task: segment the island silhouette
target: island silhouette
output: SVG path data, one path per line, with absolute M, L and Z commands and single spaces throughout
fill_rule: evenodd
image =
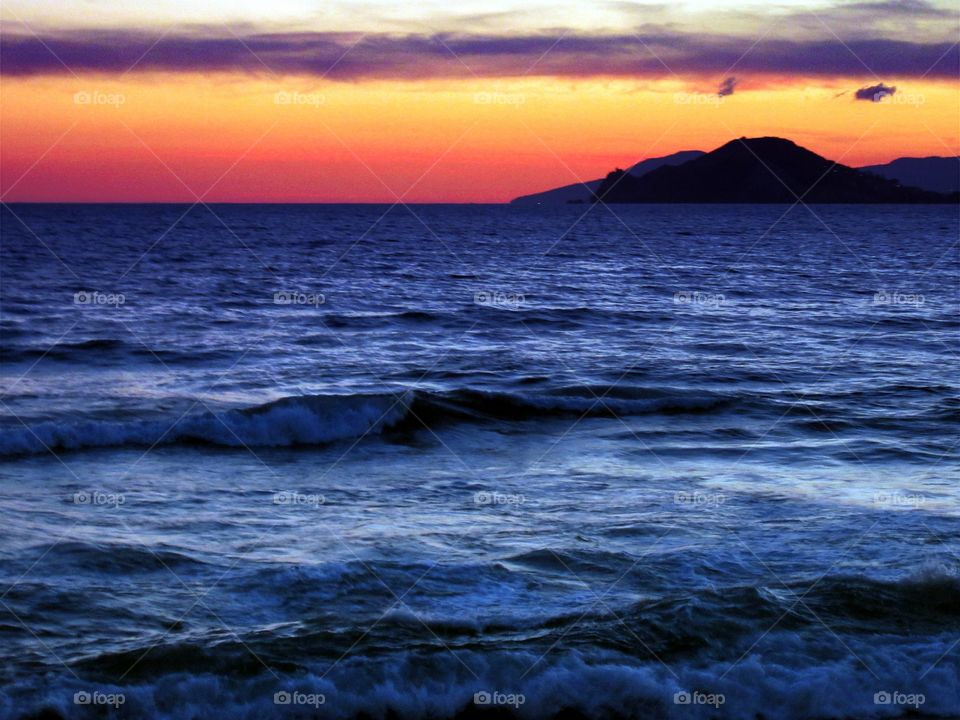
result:
M 708 153 L 692 150 L 643 161 L 626 170 L 618 168 L 605 177 L 517 198 L 512 203 L 520 205 L 549 205 L 596 202 L 615 203 L 793 203 L 799 201 L 812 204 L 827 203 L 867 204 L 872 203 L 960 203 L 960 157 L 901 158 L 888 164 L 857 169 L 829 160 L 787 139 L 775 137 L 743 138 L 733 140 Z
M 603 183 L 604 177 L 592 180 L 576 183 L 538 193 L 522 196 L 513 200 L 511 204 L 526 205 L 544 205 L 589 202 Z M 638 177 L 666 165 L 679 165 L 706 154 L 699 150 L 690 150 L 677 152 L 666 156 L 651 158 L 638 162 L 626 171 L 631 174 Z
M 960 158 L 932 156 L 923 158 L 903 157 L 886 164 L 863 167 L 858 169 L 865 172 L 870 172 L 899 182 L 904 185 L 942 193 L 955 193 L 960 191 Z

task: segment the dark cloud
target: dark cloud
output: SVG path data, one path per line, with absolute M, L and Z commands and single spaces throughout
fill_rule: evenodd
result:
M 835 2 L 814 8 L 798 8 L 777 12 L 777 19 L 781 37 L 814 39 L 826 35 L 841 38 L 845 41 L 882 38 L 910 41 L 921 38 L 928 42 L 947 42 L 956 39 L 957 15 L 955 0 L 936 4 L 922 0 L 866 0 L 859 2 Z M 770 10 L 753 10 L 738 8 L 730 12 L 727 17 L 745 29 L 758 34 L 764 32 L 772 21 Z M 718 19 L 723 13 L 713 13 Z
M 875 85 L 861 88 L 857 90 L 854 95 L 855 100 L 863 100 L 873 102 L 880 102 L 885 98 L 896 94 L 896 86 L 888 86 L 880 83 Z
M 960 70 L 960 47 L 950 43 L 924 43 L 896 40 L 854 40 L 843 44 L 832 38 L 807 41 L 768 39 L 755 43 L 753 38 L 660 31 L 641 34 L 602 35 L 549 33 L 514 35 L 410 34 L 406 35 L 309 32 L 217 35 L 210 29 L 172 31 L 157 42 L 157 35 L 138 31 L 87 31 L 36 36 L 5 33 L 0 41 L 0 71 L 9 76 L 80 73 L 123 73 L 135 65 L 136 71 L 189 72 L 244 72 L 268 75 L 306 74 L 344 81 L 371 78 L 395 79 L 505 77 L 529 75 L 663 77 L 722 73 L 735 65 L 741 73 L 772 76 L 873 76 L 956 78 Z
M 720 83 L 717 94 L 722 97 L 733 95 L 735 88 L 739 82 L 737 78 L 732 76 L 725 79 Z
M 845 13 L 850 14 L 864 12 L 868 12 L 881 17 L 888 17 L 892 16 L 901 17 L 906 16 L 927 17 L 943 19 L 955 19 L 956 15 L 955 11 L 945 7 L 939 7 L 925 0 L 890 0 L 872 1 L 866 0 L 859 2 L 854 2 L 847 5 L 839 6 L 832 11 L 836 14 Z

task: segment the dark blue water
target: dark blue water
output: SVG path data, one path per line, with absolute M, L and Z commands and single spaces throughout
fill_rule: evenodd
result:
M 439 717 L 516 713 L 519 717 L 816 718 L 960 715 L 960 525 L 958 215 L 951 207 L 630 207 L 530 211 L 507 207 L 15 206 L 3 210 L 0 255 L 0 716 L 217 718 L 308 717 Z

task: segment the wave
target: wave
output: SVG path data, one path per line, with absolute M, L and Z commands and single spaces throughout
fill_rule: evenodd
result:
M 119 716 L 168 718 L 261 717 L 287 716 L 274 703 L 277 692 L 323 695 L 322 707 L 291 708 L 297 717 L 366 718 L 662 718 L 667 719 L 727 717 L 739 720 L 807 720 L 850 717 L 954 717 L 960 707 L 960 658 L 950 651 L 956 639 L 958 577 L 951 567 L 932 566 L 894 581 L 855 575 L 828 575 L 811 590 L 808 580 L 785 587 L 729 586 L 641 601 L 631 608 L 610 610 L 588 590 L 573 614 L 550 618 L 537 606 L 540 620 L 516 617 L 509 622 L 474 624 L 477 609 L 496 601 L 513 576 L 515 591 L 523 592 L 524 575 L 481 564 L 441 566 L 451 599 L 473 588 L 481 593 L 457 605 L 458 612 L 421 611 L 414 600 L 383 613 L 395 603 L 388 586 L 399 579 L 425 576 L 435 565 L 392 561 L 371 571 L 359 560 L 316 568 L 293 566 L 261 568 L 235 576 L 244 595 L 255 591 L 261 610 L 266 592 L 283 596 L 284 618 L 253 617 L 235 627 L 233 637 L 198 626 L 108 643 L 71 663 L 71 671 L 25 674 L 22 681 L 0 686 L 0 717 L 104 717 L 72 702 L 75 692 L 124 693 L 125 703 Z M 342 603 L 359 595 L 356 583 L 366 579 L 382 593 L 355 625 L 357 607 Z M 877 694 L 924 695 L 918 707 L 877 707 Z M 67 546 L 72 562 L 109 551 L 105 544 L 75 543 Z M 723 696 L 717 707 L 677 702 L 676 697 L 695 692 Z M 517 706 L 491 707 L 484 695 L 523 695 Z M 183 562 L 185 556 L 168 549 L 162 562 Z M 538 551 L 515 558 L 540 562 L 544 554 Z M 37 609 L 49 624 L 55 605 Z M 13 601 L 42 597 L 32 589 Z M 60 605 L 73 596 L 48 596 Z
M 50 560 L 72 568 L 74 573 L 80 566 L 87 572 L 144 572 L 152 570 L 167 570 L 171 568 L 185 568 L 205 564 L 202 560 L 186 552 L 160 547 L 151 547 L 111 542 L 64 541 L 58 544 L 55 553 L 50 554 Z M 42 552 L 50 547 L 42 545 L 31 549 L 31 551 Z
M 652 414 L 701 414 L 727 409 L 739 403 L 735 396 L 703 390 L 694 391 L 677 388 L 648 388 L 593 385 L 578 385 L 553 389 L 534 395 L 522 393 L 491 392 L 466 389 L 440 394 L 418 394 L 415 408 L 423 419 L 440 420 L 458 418 L 509 420 L 521 420 L 548 417 L 615 417 Z
M 397 395 L 307 396 L 289 397 L 253 407 L 183 416 L 174 420 L 136 420 L 124 422 L 97 420 L 75 422 L 49 421 L 26 427 L 0 429 L 0 456 L 33 454 L 49 451 L 118 446 L 151 446 L 181 443 L 196 443 L 227 447 L 284 447 L 298 445 L 318 445 L 379 432 L 398 423 L 408 412 L 410 393 Z
M 64 342 L 55 343 L 52 347 L 39 345 L 19 347 L 7 344 L 0 351 L 0 360 L 11 363 L 18 362 L 23 362 L 45 358 L 53 360 L 69 360 L 78 359 L 87 353 L 94 353 L 100 356 L 121 355 L 132 349 L 124 341 L 120 340 L 104 338 L 94 338 L 70 343 Z
M 293 396 L 250 407 L 185 415 L 177 419 L 49 421 L 0 429 L 0 456 L 25 455 L 50 451 L 119 446 L 151 446 L 175 444 L 202 444 L 226 447 L 281 447 L 321 445 L 391 430 L 416 431 L 424 426 L 455 422 L 518 421 L 550 417 L 616 417 L 644 414 L 708 413 L 735 405 L 736 398 L 704 391 L 694 393 L 677 389 L 612 388 L 599 386 L 575 386 L 535 395 L 464 390 L 441 393 L 399 391 L 395 394 L 315 395 Z
M 913 627 L 928 625 L 943 627 L 956 624 L 960 616 L 960 603 L 956 602 L 960 594 L 960 576 L 944 569 L 926 568 L 916 574 L 897 581 L 881 581 L 860 577 L 832 576 L 827 578 L 806 595 L 806 602 L 828 618 L 832 616 L 837 627 L 851 622 L 875 620 L 883 623 L 894 617 L 902 626 L 912 622 Z M 797 592 L 804 592 L 800 587 Z
M 370 329 L 389 326 L 396 323 L 405 323 L 414 324 L 439 322 L 454 317 L 447 313 L 410 310 L 399 310 L 390 312 L 340 313 L 331 313 L 323 316 L 323 324 L 332 329 Z
M 530 720 L 613 718 L 662 720 L 724 717 L 733 720 L 812 720 L 832 718 L 956 717 L 960 696 L 956 660 L 948 656 L 931 669 L 929 660 L 948 647 L 948 639 L 919 641 L 906 645 L 857 645 L 859 661 L 882 672 L 876 677 L 866 670 L 853 671 L 849 661 L 825 656 L 816 643 L 785 633 L 772 632 L 749 659 L 729 658 L 665 665 L 651 657 L 643 660 L 608 651 L 484 651 L 438 647 L 432 652 L 387 652 L 380 657 L 357 653 L 334 664 L 320 663 L 265 672 L 250 660 L 249 650 L 227 640 L 215 649 L 184 643 L 153 648 L 144 662 L 152 665 L 161 655 L 170 669 L 153 675 L 138 669 L 123 685 L 62 675 L 0 688 L 0 714 L 4 717 L 104 717 L 103 708 L 76 705 L 74 693 L 122 694 L 121 716 L 165 718 L 273 717 L 384 718 L 526 718 Z M 915 696 L 915 706 L 878 704 L 877 695 Z

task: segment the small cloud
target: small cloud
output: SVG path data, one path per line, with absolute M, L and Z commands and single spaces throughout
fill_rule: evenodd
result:
M 894 95 L 896 92 L 896 86 L 887 86 L 880 82 L 879 84 L 858 89 L 855 93 L 855 100 L 862 100 L 876 103 Z
M 735 76 L 731 76 L 721 82 L 717 92 L 718 96 L 723 97 L 734 94 L 734 90 L 739 81 Z

